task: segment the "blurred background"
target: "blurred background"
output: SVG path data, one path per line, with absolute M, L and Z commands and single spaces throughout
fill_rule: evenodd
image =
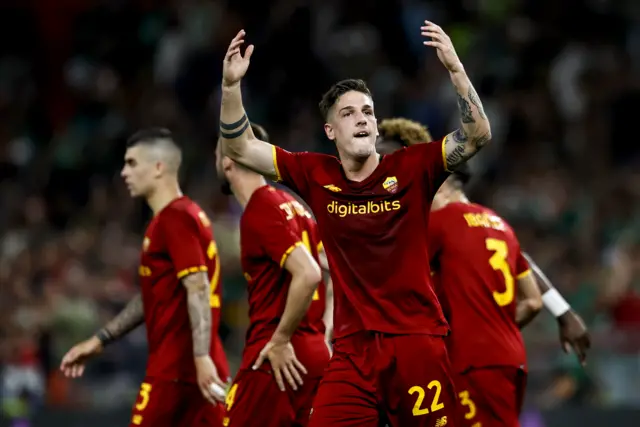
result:
M 450 35 L 491 119 L 494 141 L 472 165 L 478 174 L 469 191 L 474 199 L 496 209 L 515 226 L 523 244 L 592 329 L 594 347 L 585 370 L 560 350 L 555 320 L 545 311 L 525 332 L 530 362 L 529 389 L 522 422 L 524 427 L 640 425 L 640 148 L 637 129 L 640 112 L 640 4 L 635 0 L 272 0 L 1 0 L 0 5 L 0 389 L 2 426 L 126 425 L 146 364 L 146 338 L 142 328 L 108 349 L 81 380 L 62 379 L 56 369 L 65 350 L 89 336 L 124 305 L 137 289 L 136 270 L 142 233 L 150 214 L 139 200 L 130 200 L 119 176 L 127 136 L 143 126 L 168 126 L 185 148 L 184 191 L 209 211 L 223 259 L 224 323 L 221 331 L 232 367 L 237 365 L 247 324 L 244 282 L 238 261 L 238 205 L 220 194 L 212 157 L 218 119 L 222 56 L 230 39 L 243 27 L 257 48 L 245 83 L 244 96 L 250 118 L 266 126 L 274 141 L 290 150 L 335 151 L 324 137 L 316 102 L 333 81 L 347 77 L 364 77 L 374 93 L 378 118 L 404 116 L 426 123 L 437 138 L 456 128 L 455 94 L 435 53 L 422 45 L 419 27 L 425 18 L 442 25 Z

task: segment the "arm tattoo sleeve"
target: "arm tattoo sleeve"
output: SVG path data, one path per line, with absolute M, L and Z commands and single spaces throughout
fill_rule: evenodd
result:
M 462 123 L 467 124 L 472 123 L 476 123 L 472 113 L 471 107 L 469 103 L 465 97 L 460 94 L 457 94 L 457 104 L 460 112 L 461 118 Z
M 479 97 L 474 87 L 470 86 L 469 92 L 468 96 L 471 103 L 477 108 L 479 116 L 484 120 L 488 119 L 487 118 L 486 114 L 485 114 L 483 106 Z
M 137 294 L 125 307 L 119 314 L 110 321 L 107 324 L 102 330 L 108 335 L 110 340 L 117 340 L 131 331 L 144 322 L 144 312 L 141 294 Z
M 205 272 L 190 274 L 181 280 L 187 291 L 187 295 L 188 311 L 192 330 L 193 348 L 194 356 L 197 357 L 208 355 L 210 351 L 210 347 L 212 328 L 211 308 L 209 302 L 210 297 L 209 292 L 209 281 Z

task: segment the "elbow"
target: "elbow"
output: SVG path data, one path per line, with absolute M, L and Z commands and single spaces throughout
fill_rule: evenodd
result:
M 317 288 L 322 279 L 322 275 L 319 267 L 316 263 L 315 265 L 309 265 L 304 268 L 297 274 L 298 278 L 298 282 L 307 290 L 310 292 L 314 292 Z
M 242 139 L 238 138 L 232 139 L 227 139 L 223 137 L 221 138 L 223 145 L 223 154 L 228 157 L 235 161 L 240 162 L 246 149 L 247 142 Z

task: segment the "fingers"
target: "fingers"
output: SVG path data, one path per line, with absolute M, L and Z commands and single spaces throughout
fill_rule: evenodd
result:
M 423 44 L 427 46 L 430 46 L 436 48 L 440 50 L 444 50 L 448 48 L 447 47 L 445 44 L 439 42 L 433 41 L 424 41 Z
M 294 358 L 293 361 L 294 366 L 301 372 L 306 375 L 308 372 L 302 363 L 296 358 Z
M 252 54 L 254 50 L 254 45 L 249 45 L 245 51 L 244 57 L 242 57 L 246 60 L 250 60 Z
M 85 368 L 84 364 L 73 363 L 71 364 L 66 364 L 60 368 L 66 378 L 77 378 L 82 376 L 84 372 Z
M 291 369 L 291 365 L 284 365 L 281 369 L 282 374 L 283 373 L 284 377 L 294 391 L 297 390 L 298 385 L 296 375 L 299 379 L 299 376 L 295 370 Z
M 244 56 L 242 56 L 241 51 L 241 47 L 245 42 L 244 38 L 246 34 L 245 30 L 240 30 L 237 35 L 233 38 L 225 55 L 225 61 L 229 61 L 234 55 L 238 54 L 243 57 L 243 59 L 249 60 L 254 50 L 254 45 L 249 45 L 246 50 Z
M 285 390 L 285 386 L 280 369 L 273 368 L 273 372 L 279 389 L 284 392 Z
M 253 370 L 257 370 L 264 362 L 267 356 L 267 351 L 266 353 L 263 349 L 259 355 L 257 359 L 252 368 Z
M 219 401 L 221 402 L 225 399 L 221 400 L 217 399 L 216 395 L 213 390 L 212 387 L 211 388 L 209 384 L 201 383 L 203 384 L 199 384 L 201 392 L 204 398 L 208 401 L 213 404 L 217 404 Z

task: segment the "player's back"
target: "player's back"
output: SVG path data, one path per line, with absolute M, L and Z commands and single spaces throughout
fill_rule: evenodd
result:
M 291 283 L 291 274 L 283 267 L 288 256 L 298 245 L 305 245 L 317 263 L 320 243 L 315 222 L 310 214 L 297 200 L 287 193 L 269 186 L 263 186 L 255 191 L 246 206 L 240 223 L 241 237 L 241 261 L 248 287 L 249 312 L 250 324 L 246 337 L 246 342 L 241 369 L 249 367 L 276 329 L 285 308 L 289 287 Z M 323 335 L 324 329 L 322 319 L 324 311 L 326 290 L 324 283 L 320 283 L 308 312 L 300 323 L 292 340 L 295 348 L 298 338 L 313 336 L 323 345 Z
M 228 377 L 228 367 L 217 332 L 219 327 L 221 302 L 219 285 L 220 271 L 220 263 L 209 219 L 199 206 L 187 197 L 180 197 L 169 204 L 152 219 L 146 230 L 139 269 L 149 349 L 147 376 L 174 380 L 195 381 L 195 367 L 193 361 L 193 342 L 187 302 L 187 293 L 180 280 L 188 275 L 199 272 L 207 272 L 211 286 L 210 305 L 212 313 L 211 353 L 222 379 Z
M 528 266 L 521 254 L 519 242 L 510 226 L 494 212 L 480 205 L 467 203 L 450 203 L 443 208 L 431 213 L 429 233 L 433 269 L 436 273 L 435 284 L 452 331 L 448 341 L 450 356 L 454 369 L 460 372 L 470 367 L 503 366 L 523 366 L 526 360 L 523 342 L 515 318 L 518 276 L 528 273 Z

